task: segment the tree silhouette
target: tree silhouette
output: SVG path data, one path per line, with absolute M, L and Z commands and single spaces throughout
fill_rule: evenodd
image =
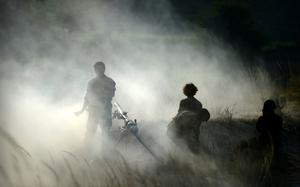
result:
M 226 41 L 230 43 L 235 47 L 239 49 L 243 52 L 249 51 L 250 53 L 259 51 L 265 43 L 266 39 L 263 35 L 258 29 L 254 19 L 251 13 L 251 5 L 249 1 L 227 0 L 214 0 L 211 6 L 199 16 L 198 24 L 202 27 L 206 28 L 219 36 Z

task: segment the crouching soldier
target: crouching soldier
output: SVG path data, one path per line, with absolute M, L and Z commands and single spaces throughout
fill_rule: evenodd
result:
M 193 153 L 197 153 L 199 150 L 199 134 L 200 126 L 203 121 L 208 121 L 210 117 L 208 110 L 203 108 L 201 102 L 197 100 L 194 96 L 198 90 L 194 84 L 190 83 L 185 85 L 183 89 L 184 95 L 188 97 L 180 101 L 180 103 L 178 112 L 169 125 L 168 124 L 168 129 L 167 133 L 170 138 L 174 141 L 178 139 L 182 140 L 186 143 L 188 147 Z

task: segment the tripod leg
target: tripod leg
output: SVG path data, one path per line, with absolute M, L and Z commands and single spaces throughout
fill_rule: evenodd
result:
M 126 131 L 127 133 L 126 129 L 124 132 L 122 132 L 120 137 L 114 147 L 115 149 L 121 141 L 126 135 Z
M 140 138 L 140 137 L 134 134 L 133 134 L 137 139 L 143 146 L 154 158 L 160 162 L 161 162 L 160 158 L 144 143 Z

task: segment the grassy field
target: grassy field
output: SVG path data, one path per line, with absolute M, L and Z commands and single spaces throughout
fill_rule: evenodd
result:
M 151 132 L 147 134 L 141 134 L 147 144 L 152 145 L 151 149 L 159 156 L 159 160 L 155 160 L 141 147 L 134 149 L 144 153 L 139 157 L 130 157 L 126 153 L 130 148 L 122 149 L 123 145 L 116 149 L 107 149 L 92 156 L 88 156 L 84 151 L 80 150 L 48 152 L 41 157 L 28 152 L 21 144 L 4 130 L 0 129 L 0 145 L 1 149 L 0 160 L 0 186 L 7 187 L 13 186 L 32 187 L 36 186 L 71 187 L 122 186 L 240 186 L 260 186 L 270 179 L 269 170 L 272 158 L 272 147 L 260 147 L 257 143 L 257 136 L 253 121 L 231 120 L 230 122 L 218 119 L 202 125 L 200 131 L 200 144 L 201 150 L 198 155 L 193 155 L 185 148 L 179 145 L 172 145 L 167 149 L 160 145 L 156 138 L 151 138 Z M 137 142 L 131 141 L 132 147 L 138 147 Z M 131 154 L 136 154 L 131 150 Z M 145 128 L 144 131 L 150 131 Z

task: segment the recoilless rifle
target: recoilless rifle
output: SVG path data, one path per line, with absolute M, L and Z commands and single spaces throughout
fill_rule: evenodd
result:
M 115 147 L 120 143 L 122 139 L 126 136 L 127 132 L 131 133 L 138 141 L 156 160 L 161 161 L 157 155 L 142 141 L 138 133 L 139 133 L 139 131 L 136 118 L 135 120 L 128 119 L 127 112 L 123 111 L 119 104 L 115 102 L 113 106 L 117 109 L 113 112 L 113 118 L 118 119 L 120 119 L 124 121 L 124 125 L 120 128 L 121 132 L 121 135 L 119 139 L 115 145 Z

